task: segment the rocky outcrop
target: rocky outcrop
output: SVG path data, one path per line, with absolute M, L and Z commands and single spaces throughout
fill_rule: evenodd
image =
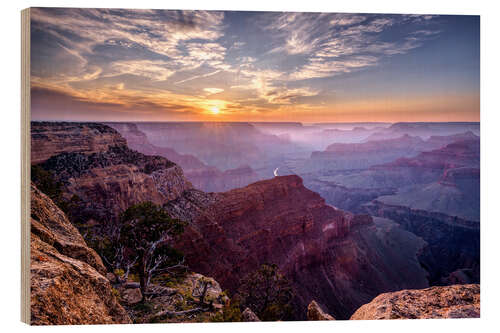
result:
M 305 188 L 299 176 L 282 176 L 223 193 L 209 194 L 192 190 L 186 192 L 184 196 L 170 202 L 165 206 L 173 216 L 189 221 L 189 226 L 176 246 L 182 250 L 190 267 L 194 270 L 213 277 L 219 281 L 224 289 L 236 290 L 242 277 L 255 270 L 263 263 L 275 263 L 294 286 L 297 296 L 298 308 L 305 309 L 313 299 L 325 305 L 325 310 L 338 318 L 348 318 L 355 309 L 383 291 L 390 291 L 408 288 L 421 288 L 427 286 L 426 274 L 416 261 L 416 255 L 425 243 L 411 234 L 403 231 L 393 224 L 374 222 L 369 215 L 353 215 L 328 206 L 319 195 Z M 305 311 L 299 318 L 305 319 Z
M 241 313 L 242 321 L 247 322 L 259 322 L 261 321 L 258 317 L 251 309 L 247 308 Z
M 470 132 L 461 134 L 446 136 L 434 136 L 423 142 L 423 146 L 440 146 L 440 148 L 422 152 L 413 157 L 401 158 L 394 161 L 360 170 L 350 170 L 326 172 L 319 174 L 308 174 L 305 180 L 306 186 L 322 195 L 327 202 L 337 207 L 357 213 L 364 213 L 389 219 L 398 223 L 406 230 L 424 239 L 428 244 L 419 254 L 419 260 L 424 268 L 429 272 L 429 283 L 438 285 L 447 284 L 453 281 L 462 281 L 472 283 L 479 283 L 480 170 L 480 138 Z M 468 272 L 465 275 L 458 272 Z
M 35 164 L 43 162 L 52 156 L 65 152 L 79 152 L 88 154 L 107 151 L 112 146 L 118 146 L 127 144 L 125 140 L 118 132 L 107 126 L 95 123 L 33 122 L 31 124 L 31 163 Z
M 58 134 L 57 138 L 65 138 L 69 141 L 78 140 L 82 141 L 82 146 L 73 151 L 71 145 L 63 152 L 44 151 L 47 146 L 40 140 L 36 142 L 37 146 L 32 146 L 33 151 L 37 151 L 45 156 L 52 155 L 39 166 L 52 173 L 55 179 L 63 185 L 63 198 L 68 201 L 73 199 L 71 216 L 80 224 L 106 223 L 117 218 L 119 214 L 130 206 L 139 202 L 148 201 L 161 204 L 179 197 L 193 186 L 186 179 L 181 168 L 165 158 L 158 156 L 148 156 L 128 148 L 124 139 L 115 130 L 104 125 L 96 124 L 75 124 L 75 129 L 62 123 L 32 123 L 32 131 L 37 132 L 45 131 L 50 132 L 51 125 Z M 98 150 L 82 147 L 85 143 L 90 145 L 89 140 L 84 136 L 89 134 L 94 127 L 98 127 L 102 132 L 114 134 L 107 145 L 103 137 Z M 65 128 L 67 132 L 63 136 Z
M 31 191 L 32 212 L 31 255 L 31 324 L 37 325 L 72 324 L 96 324 L 131 323 L 127 313 L 118 302 L 113 292 L 109 282 L 104 275 L 105 270 L 99 257 L 93 250 L 87 247 L 82 237 L 78 232 L 69 222 L 66 217 L 49 198 L 32 186 Z
M 419 136 L 423 138 L 429 138 L 435 136 L 437 132 L 442 136 L 451 136 L 463 134 L 469 132 L 479 135 L 480 131 L 480 126 L 479 122 L 429 122 L 431 123 L 423 122 L 414 123 L 408 122 L 404 122 L 402 123 L 395 123 L 388 127 L 380 130 L 368 137 L 367 140 L 383 139 L 400 137 L 403 134 L 408 134 L 414 136 Z
M 443 318 L 480 318 L 480 287 L 477 283 L 468 285 L 455 285 L 443 287 L 435 287 L 419 290 L 404 290 L 396 292 L 381 294 L 369 303 L 362 306 L 351 317 L 352 320 L 395 319 L 420 319 Z
M 336 320 L 332 316 L 324 312 L 321 308 L 316 301 L 313 300 L 308 306 L 307 309 L 307 320 L 313 321 L 326 320 Z

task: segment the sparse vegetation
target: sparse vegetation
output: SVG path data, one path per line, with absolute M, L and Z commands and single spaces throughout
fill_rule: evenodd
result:
M 67 215 L 70 220 L 72 220 L 72 213 L 78 206 L 81 200 L 77 195 L 73 195 L 69 200 L 64 199 L 63 194 L 62 183 L 56 180 L 54 176 L 51 171 L 45 170 L 42 166 L 38 165 L 31 165 L 31 179 L 38 189 L 45 194 Z
M 168 271 L 177 267 L 183 266 L 183 255 L 172 247 L 172 242 L 175 236 L 181 234 L 184 230 L 185 223 L 177 219 L 171 218 L 167 212 L 161 207 L 151 202 L 144 202 L 130 207 L 122 214 L 121 219 L 122 226 L 120 231 L 119 244 L 119 256 L 126 267 L 126 272 L 132 269 L 138 274 L 141 291 L 144 298 L 147 294 L 149 285 L 153 276 L 162 272 Z
M 290 320 L 293 318 L 293 309 L 292 302 L 294 295 L 292 288 L 288 280 L 279 272 L 278 267 L 274 264 L 266 264 L 261 266 L 258 270 L 246 276 L 241 282 L 237 293 L 234 298 L 240 303 L 240 309 L 249 308 L 263 321 Z
M 54 201 L 62 200 L 62 191 L 61 184 L 55 180 L 51 172 L 47 171 L 38 165 L 31 165 L 31 179 L 35 184 L 39 190 L 48 196 Z

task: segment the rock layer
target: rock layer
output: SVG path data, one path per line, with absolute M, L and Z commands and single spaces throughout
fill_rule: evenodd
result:
M 110 127 L 96 123 L 67 123 L 61 122 L 57 123 L 51 122 L 31 122 L 31 164 L 42 163 L 52 156 L 65 152 L 72 152 L 93 153 L 106 151 L 111 146 L 126 144 L 126 140 Z

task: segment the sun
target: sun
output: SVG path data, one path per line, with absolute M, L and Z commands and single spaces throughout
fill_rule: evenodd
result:
M 214 114 L 219 114 L 220 110 L 219 107 L 215 106 L 214 106 L 209 110 Z

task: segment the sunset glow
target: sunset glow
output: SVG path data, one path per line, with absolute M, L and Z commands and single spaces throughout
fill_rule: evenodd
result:
M 308 122 L 383 121 L 479 121 L 479 17 L 465 16 L 345 14 L 135 10 L 33 8 L 32 13 L 32 54 L 32 116 L 34 120 L 225 121 L 297 121 Z

